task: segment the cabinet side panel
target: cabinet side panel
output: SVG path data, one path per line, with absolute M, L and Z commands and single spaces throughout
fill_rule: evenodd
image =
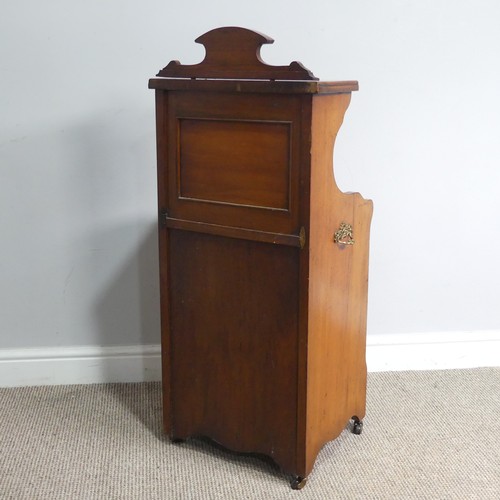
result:
M 369 229 L 372 212 L 372 201 L 363 199 L 358 193 L 344 194 L 336 186 L 333 175 L 333 145 L 350 100 L 350 94 L 314 96 L 313 103 L 311 165 L 311 177 L 309 315 L 307 399 L 307 467 L 310 471 L 317 454 L 323 445 L 340 434 L 352 416 L 363 418 L 365 413 L 366 387 L 366 327 Z M 334 243 L 334 234 L 344 221 L 352 226 L 355 243 L 351 246 Z
M 170 415 L 170 368 L 169 364 L 170 350 L 169 325 L 168 270 L 167 260 L 168 244 L 168 231 L 159 224 L 158 229 L 159 246 L 160 292 L 161 321 L 162 367 L 163 420 L 164 431 L 169 435 L 171 422 Z M 168 205 L 167 175 L 168 159 L 167 151 L 168 147 L 167 121 L 168 111 L 168 92 L 161 90 L 155 90 L 156 112 L 157 176 L 158 214 L 167 209 Z
M 172 432 L 175 437 L 182 438 L 195 435 L 204 435 L 235 451 L 262 453 L 271 456 L 286 472 L 295 472 L 297 393 L 297 336 L 298 266 L 299 249 L 291 247 L 177 230 L 169 230 L 170 308 L 172 415 Z

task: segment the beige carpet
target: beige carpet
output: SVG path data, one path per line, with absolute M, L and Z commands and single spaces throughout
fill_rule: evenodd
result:
M 500 368 L 486 369 L 421 372 L 378 373 L 369 375 L 368 413 L 362 436 L 356 436 L 346 431 L 337 439 L 324 447 L 306 486 L 302 491 L 290 490 L 288 478 L 267 462 L 254 458 L 236 456 L 199 441 L 173 445 L 162 437 L 160 427 L 160 385 L 156 383 L 0 389 L 0 500 L 151 499 L 346 499 L 496 499 L 500 499 Z

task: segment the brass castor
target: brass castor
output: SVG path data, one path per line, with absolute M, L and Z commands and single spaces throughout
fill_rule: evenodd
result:
M 303 488 L 305 485 L 307 481 L 307 478 L 302 478 L 304 477 L 296 476 L 298 477 L 294 477 L 291 483 L 291 488 L 295 490 L 299 490 Z
M 354 416 L 351 420 L 353 421 L 352 428 L 352 433 L 356 435 L 360 435 L 362 433 L 363 427 L 363 423 L 359 418 Z

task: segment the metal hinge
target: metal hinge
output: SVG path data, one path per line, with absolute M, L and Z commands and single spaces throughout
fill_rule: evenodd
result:
M 304 227 L 303 225 L 300 229 L 299 234 L 299 239 L 300 249 L 303 249 L 306 243 L 306 232 Z
M 168 212 L 164 209 L 160 211 L 159 216 L 159 225 L 162 227 L 166 227 L 168 216 Z

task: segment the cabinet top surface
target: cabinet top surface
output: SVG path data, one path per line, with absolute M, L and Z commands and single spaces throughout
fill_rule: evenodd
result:
M 318 78 L 300 63 L 295 60 L 287 66 L 274 66 L 266 64 L 260 57 L 260 49 L 263 44 L 273 43 L 273 39 L 260 33 L 239 27 L 225 27 L 212 30 L 194 40 L 204 46 L 206 51 L 205 58 L 200 63 L 192 65 L 182 65 L 179 61 L 173 60 L 149 81 L 149 88 L 161 90 L 198 90 L 252 92 L 302 93 L 312 94 L 325 93 L 343 93 L 358 90 L 358 83 L 354 81 L 330 82 L 319 82 Z
M 327 94 L 346 93 L 358 90 L 358 81 L 321 82 L 323 81 L 293 81 L 271 80 L 206 79 L 170 78 L 153 78 L 149 80 L 149 88 L 159 90 L 170 90 L 236 92 L 298 94 Z

